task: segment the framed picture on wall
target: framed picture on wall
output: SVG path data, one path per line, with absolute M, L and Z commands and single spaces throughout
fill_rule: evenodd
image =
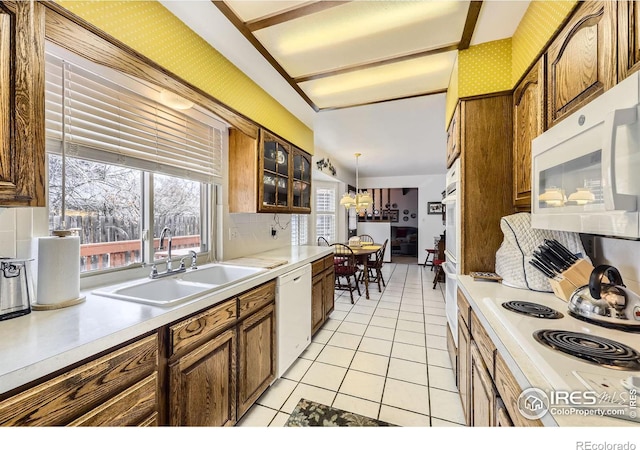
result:
M 428 202 L 428 214 L 442 214 L 443 210 L 443 204 L 440 202 Z

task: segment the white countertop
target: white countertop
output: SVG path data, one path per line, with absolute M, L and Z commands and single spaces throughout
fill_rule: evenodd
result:
M 602 369 L 592 364 L 586 363 L 546 348 L 530 339 L 526 343 L 521 336 L 528 336 L 530 329 L 553 328 L 554 320 L 530 318 L 520 315 L 514 323 L 519 323 L 523 333 L 515 333 L 507 329 L 497 317 L 495 310 L 499 311 L 501 300 L 520 300 L 543 304 L 552 307 L 565 315 L 561 328 L 583 331 L 625 343 L 637 349 L 637 334 L 622 331 L 606 329 L 597 325 L 592 325 L 569 316 L 567 312 L 567 303 L 550 293 L 543 293 L 509 287 L 496 282 L 476 281 L 470 276 L 458 276 L 458 287 L 462 290 L 478 318 L 508 366 L 521 388 L 535 387 L 546 391 L 567 389 L 565 381 L 569 380 L 575 387 L 572 371 L 583 371 L 603 373 L 622 378 L 632 374 L 636 375 L 639 373 L 609 369 Z M 553 414 L 549 413 L 540 419 L 545 425 L 560 426 L 638 426 L 637 422 L 600 416 Z M 558 374 L 554 374 L 554 368 L 558 370 Z M 583 385 L 582 390 L 588 390 Z M 545 361 L 544 355 L 549 359 Z
M 110 299 L 92 294 L 91 290 L 81 293 L 87 297 L 84 303 L 66 308 L 48 311 L 34 311 L 24 316 L 0 322 L 0 394 L 32 381 L 187 316 L 275 278 L 332 252 L 332 248 L 313 246 L 293 246 L 248 256 L 285 260 L 289 263 L 258 274 L 251 278 L 202 297 L 181 304 L 168 307 L 153 306 L 121 300 Z

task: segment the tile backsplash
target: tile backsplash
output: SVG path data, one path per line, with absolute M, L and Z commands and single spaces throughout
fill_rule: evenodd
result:
M 33 257 L 32 244 L 34 238 L 49 235 L 48 228 L 47 208 L 0 208 L 0 257 L 5 257 L 27 259 Z
M 224 260 L 232 259 L 291 245 L 291 216 L 287 214 L 250 214 L 236 213 L 232 214 L 226 213 L 225 217 L 223 235 Z M 271 229 L 272 225 L 277 231 L 275 238 L 271 236 Z
M 595 253 L 592 257 L 594 266 L 601 264 L 607 264 L 616 267 L 620 273 L 624 282 L 627 287 L 636 292 L 640 293 L 640 241 L 634 241 L 619 239 L 599 237 L 594 237 L 594 247 Z

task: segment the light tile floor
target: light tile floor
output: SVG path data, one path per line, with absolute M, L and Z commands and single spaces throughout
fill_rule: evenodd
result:
M 274 382 L 240 421 L 237 426 L 283 426 L 300 399 L 304 398 L 401 426 L 458 426 L 465 423 L 460 400 L 446 347 L 446 321 L 442 285 L 434 290 L 432 286 L 433 272 L 423 266 L 402 264 L 385 264 L 383 271 L 387 285 L 380 294 L 376 286 L 371 286 L 370 299 L 361 296 L 352 306 L 348 291 L 337 291 L 334 311 L 324 325 L 314 336 L 310 345 L 283 376 Z

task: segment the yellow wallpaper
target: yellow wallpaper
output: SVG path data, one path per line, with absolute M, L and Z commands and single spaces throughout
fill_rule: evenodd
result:
M 59 4 L 107 33 L 235 110 L 307 151 L 313 154 L 313 132 L 241 71 L 160 4 L 155 1 L 99 1 L 56 0 Z
M 465 97 L 487 93 L 509 90 L 512 86 L 511 75 L 511 38 L 480 44 L 459 52 L 458 58 L 459 62 L 459 97 Z
M 455 76 L 452 74 L 447 92 L 446 121 L 447 127 L 452 117 L 458 98 L 512 89 L 524 72 L 531 64 L 575 6 L 578 0 L 557 0 L 537 1 L 531 2 L 512 38 L 481 44 L 460 52 L 458 57 L 459 63 Z
M 557 30 L 576 4 L 577 0 L 558 0 L 554 1 L 532 1 L 512 37 L 512 82 L 514 86 Z

